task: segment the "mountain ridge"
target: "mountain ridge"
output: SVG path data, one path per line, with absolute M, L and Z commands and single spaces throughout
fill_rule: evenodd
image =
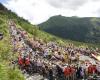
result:
M 74 16 L 72 17 L 67 17 L 59 15 L 55 16 L 54 16 L 50 18 L 45 22 L 41 24 L 37 25 L 40 26 L 40 29 L 47 32 L 59 37 L 66 39 L 69 39 L 78 41 L 87 42 L 94 43 L 98 42 L 99 44 L 100 40 L 99 41 L 100 37 L 100 18 L 94 17 L 85 17 L 83 18 Z

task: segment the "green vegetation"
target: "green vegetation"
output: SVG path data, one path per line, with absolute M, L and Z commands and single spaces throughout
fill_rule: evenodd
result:
M 39 24 L 41 30 L 45 31 L 54 35 L 65 39 L 69 39 L 82 42 L 93 43 L 100 43 L 100 18 L 90 17 L 81 18 L 77 17 L 66 17 L 59 15 L 58 16 L 54 16 L 50 18 L 50 19 L 45 22 L 41 24 Z
M 7 14 L 7 18 L 9 19 L 13 19 L 16 23 L 19 27 L 20 25 L 20 28 L 22 28 L 28 32 L 30 36 L 31 34 L 31 37 L 34 37 L 39 38 L 46 42 L 53 41 L 54 41 L 61 45 L 65 45 L 71 43 L 75 44 L 77 46 L 85 45 L 83 46 L 88 47 L 86 46 L 90 47 L 95 47 L 93 48 L 97 47 L 100 47 L 100 45 L 95 43 L 93 44 L 86 42 L 88 43 L 74 41 L 69 39 L 66 40 L 66 39 L 60 37 L 53 34 L 54 35 L 48 34 L 50 33 L 45 32 L 42 30 L 41 29 L 41 28 L 35 25 L 30 24 L 28 21 L 20 17 L 19 17 L 14 13 L 10 11 L 9 11 L 4 14 Z M 78 17 L 74 17 L 72 18 L 76 18 Z M 94 20 L 94 19 L 95 18 L 91 19 Z M 59 22 L 58 25 L 60 25 Z M 44 25 L 43 27 L 45 27 Z
M 20 71 L 19 71 L 17 67 L 14 69 L 10 66 L 9 66 L 11 62 L 11 60 L 12 60 L 14 56 L 13 55 L 11 41 L 10 43 L 11 39 L 10 41 L 10 35 L 8 30 L 7 21 L 8 20 L 7 17 L 6 13 L 7 9 L 5 12 L 5 9 L 7 8 L 3 7 L 4 6 L 0 4 L 0 32 L 3 33 L 4 38 L 1 40 L 0 41 L 0 80 L 24 80 L 24 78 Z
M 95 43 L 93 44 L 89 43 L 79 42 L 71 40 L 66 39 L 68 40 L 55 36 L 56 35 L 52 35 L 48 33 L 41 30 L 39 29 L 41 28 L 35 25 L 30 24 L 30 23 L 25 20 L 21 18 L 17 19 L 19 20 L 15 20 L 18 25 L 29 33 L 31 34 L 31 36 L 42 39 L 43 41 L 47 42 L 52 41 L 56 42 L 60 45 L 66 45 L 70 43 L 72 43 L 76 45 L 77 46 L 81 46 L 88 47 L 92 48 L 91 47 L 95 48 L 96 47 L 100 47 L 100 45 Z
M 68 43 L 68 44 L 71 43 L 75 44 L 77 46 L 83 45 L 91 47 L 100 47 L 100 45 L 98 44 L 83 43 L 85 42 L 83 41 L 84 42 L 79 42 L 68 39 L 67 40 L 64 38 L 60 38 L 58 35 L 58 37 L 53 34 L 54 35 L 51 35 L 48 33 L 41 30 L 42 27 L 42 29 L 48 27 L 44 25 L 45 26 L 39 27 L 35 25 L 30 24 L 28 21 L 20 17 L 19 17 L 14 13 L 9 10 L 6 9 L 6 7 L 4 12 L 1 11 L 1 12 L 4 17 L 3 19 L 5 20 L 9 19 L 13 19 L 16 23 L 19 27 L 20 25 L 20 28 L 22 28 L 28 32 L 29 34 L 30 35 L 34 37 L 40 38 L 41 39 L 47 42 L 49 41 L 53 41 L 57 42 L 62 45 L 64 45 Z M 54 16 L 57 17 L 57 19 L 55 18 L 55 21 L 54 19 L 53 17 L 49 19 L 52 20 L 45 23 L 48 24 L 52 25 L 55 23 L 51 22 L 54 21 L 56 22 L 57 20 L 60 21 L 56 24 L 57 23 L 54 24 L 58 25 L 60 25 L 60 22 L 62 22 L 66 24 L 66 21 L 64 20 L 61 21 L 60 18 L 64 19 L 62 18 L 66 19 L 66 17 L 58 16 L 60 17 Z M 82 22 L 83 20 L 80 20 L 83 18 L 81 18 L 78 20 L 78 17 L 71 17 L 73 18 L 68 18 L 67 20 L 72 22 L 70 23 L 68 24 L 72 24 L 73 22 L 73 25 L 76 23 L 76 25 L 78 25 L 78 21 L 81 21 L 79 22 L 83 24 Z M 83 31 L 83 33 L 81 33 L 82 34 L 87 32 L 84 32 L 85 31 L 87 31 L 86 27 L 84 28 L 80 28 L 83 30 L 80 31 L 78 30 L 78 26 L 75 31 L 78 31 L 79 33 L 78 32 L 77 36 L 81 34 L 80 33 L 81 32 Z M 88 26 L 91 24 L 87 23 L 87 21 L 89 18 L 84 18 L 84 22 L 84 26 L 86 23 L 89 24 Z M 96 21 L 97 17 L 96 19 L 94 18 L 92 18 L 91 21 L 92 22 Z M 59 31 L 55 29 L 55 32 L 59 33 Z M 70 27 L 73 28 L 73 26 L 70 26 L 69 27 L 70 30 Z M 57 26 L 58 30 L 60 28 Z M 61 30 L 66 30 L 62 28 Z M 90 27 L 89 29 L 91 29 Z M 92 33 L 91 31 L 90 33 Z M 99 22 L 99 19 L 98 20 Z M 68 32 L 67 33 L 68 35 Z M 64 35 L 65 37 L 65 34 Z

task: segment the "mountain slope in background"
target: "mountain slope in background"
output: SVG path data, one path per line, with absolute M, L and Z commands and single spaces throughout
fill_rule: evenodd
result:
M 43 30 L 54 35 L 65 39 L 69 39 L 78 41 L 87 42 L 97 43 L 98 42 L 99 44 L 100 40 L 100 18 L 90 17 L 81 18 L 73 16 L 74 17 L 66 17 L 59 15 L 58 16 L 54 16 L 49 19 L 45 22 L 41 24 L 39 24 L 41 30 Z

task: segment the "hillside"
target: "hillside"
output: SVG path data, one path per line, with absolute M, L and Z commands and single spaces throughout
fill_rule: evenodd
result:
M 24 76 L 22 74 L 20 70 L 19 71 L 17 64 L 16 66 L 12 64 L 11 64 L 13 60 L 17 60 L 18 56 L 18 53 L 15 53 L 13 50 L 13 45 L 11 41 L 12 41 L 11 38 L 12 38 L 9 32 L 9 26 L 8 22 L 11 20 L 15 22 L 17 30 L 18 28 L 19 30 L 19 28 L 27 32 L 29 37 L 30 38 L 34 37 L 34 38 L 43 40 L 43 42 L 46 42 L 44 43 L 52 41 L 57 43 L 59 45 L 66 45 L 71 43 L 72 45 L 72 43 L 79 47 L 81 46 L 86 47 L 100 47 L 100 45 L 92 44 L 78 42 L 69 40 L 65 40 L 56 36 L 50 34 L 46 32 L 40 30 L 38 26 L 30 24 L 28 21 L 23 19 L 24 18 L 19 17 L 14 13 L 12 11 L 8 10 L 1 4 L 0 5 L 0 33 L 3 33 L 3 38 L 4 39 L 0 40 L 0 80 L 24 80 Z
M 73 16 L 74 17 L 66 17 L 59 15 L 58 16 L 54 16 L 49 19 L 45 22 L 41 24 L 39 24 L 41 30 L 45 31 L 54 35 L 65 39 L 69 39 L 77 41 L 93 43 L 100 43 L 100 18 L 91 17 L 87 17 L 81 18 Z
M 18 68 L 14 69 L 12 67 L 14 66 L 9 64 L 12 64 L 10 63 L 14 57 L 15 56 L 11 56 L 13 55 L 11 42 L 9 41 L 11 41 L 10 38 L 9 31 L 7 23 L 7 18 L 6 14 L 7 10 L 1 3 L 0 6 L 0 33 L 3 33 L 3 38 L 4 39 L 0 40 L 0 80 L 24 80 L 24 78 L 20 71 L 19 72 Z
M 31 24 L 26 20 L 21 17 L 18 17 L 15 13 L 10 10 L 7 10 L 7 8 L 3 7 L 3 10 L 2 7 L 0 7 L 1 8 L 0 13 L 1 17 L 0 15 L 1 19 L 2 19 L 6 21 L 8 20 L 9 22 L 9 19 L 13 19 L 18 26 L 19 26 L 28 32 L 29 34 L 30 35 L 34 37 L 39 38 L 47 42 L 52 41 L 54 41 L 61 45 L 63 45 L 71 43 L 75 44 L 77 46 L 86 45 L 84 46 L 95 47 L 100 47 L 100 45 L 96 44 L 92 44 L 88 43 L 79 42 L 67 39 L 67 40 L 53 34 L 50 34 L 42 30 L 41 29 L 41 28 L 36 25 L 33 25 Z M 56 24 L 59 25 L 59 24 L 60 23 Z M 43 27 L 45 27 L 44 25 Z

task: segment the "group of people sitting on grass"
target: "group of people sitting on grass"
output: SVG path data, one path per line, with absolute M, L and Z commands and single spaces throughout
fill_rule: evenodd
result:
M 59 45 L 55 42 L 45 42 L 40 39 L 29 37 L 29 36 L 26 31 L 22 30 L 21 28 L 17 28 L 16 25 L 12 24 L 10 24 L 9 29 L 10 29 L 10 33 L 12 38 L 12 43 L 14 47 L 14 51 L 18 53 L 18 57 L 17 64 L 18 64 L 20 69 L 26 73 L 30 74 L 31 75 L 35 73 L 40 73 L 38 74 L 43 75 L 44 78 L 48 78 L 50 80 L 72 80 L 85 79 L 90 75 L 100 74 L 100 65 L 99 61 L 98 61 L 93 58 L 91 54 L 95 54 L 100 52 L 99 49 L 94 50 L 87 48 L 81 48 L 77 47 L 72 44 L 70 44 L 66 46 L 61 46 Z M 96 61 L 96 64 L 89 63 L 89 64 L 84 62 L 86 61 L 80 61 L 80 56 L 82 56 L 83 55 L 88 56 L 94 60 L 95 61 Z

